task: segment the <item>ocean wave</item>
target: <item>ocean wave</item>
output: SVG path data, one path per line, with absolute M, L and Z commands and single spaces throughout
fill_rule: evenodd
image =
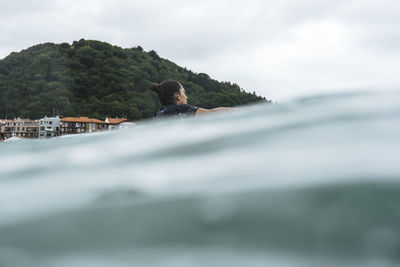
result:
M 400 143 L 400 100 L 398 92 L 386 93 L 368 92 L 315 96 L 293 100 L 287 103 L 251 106 L 235 111 L 183 120 L 148 121 L 128 130 L 63 137 L 45 140 L 0 143 L 0 266 L 130 266 L 134 264 L 158 266 L 258 266 L 273 265 L 294 266 L 367 265 L 393 266 L 397 264 L 400 247 L 399 211 Z

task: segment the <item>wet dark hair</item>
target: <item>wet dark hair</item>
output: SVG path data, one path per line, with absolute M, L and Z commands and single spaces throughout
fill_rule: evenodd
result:
M 165 80 L 159 84 L 155 83 L 152 84 L 150 89 L 158 94 L 158 97 L 162 105 L 165 106 L 172 104 L 174 104 L 174 100 L 173 97 L 175 93 L 176 93 L 180 94 L 180 90 L 182 86 L 178 81 L 172 80 Z

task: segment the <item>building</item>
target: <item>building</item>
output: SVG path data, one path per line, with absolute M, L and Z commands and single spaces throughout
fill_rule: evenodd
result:
M 100 131 L 108 130 L 108 124 L 104 121 L 103 121 L 96 119 L 85 117 L 64 117 L 66 118 L 61 118 L 60 127 L 60 134 L 62 135 L 73 134 L 88 133 Z
M 38 121 L 34 121 L 27 119 L 15 118 L 17 119 L 11 120 L 4 120 L 1 126 L 0 131 L 2 138 L 5 139 L 12 137 L 12 136 L 26 138 L 38 138 L 39 127 L 39 123 Z
M 108 123 L 109 127 L 109 130 L 118 130 L 131 127 L 136 125 L 136 123 L 131 120 L 124 118 L 106 118 L 105 122 Z
M 50 117 L 45 116 L 45 117 L 39 120 L 39 139 L 55 137 L 60 135 L 60 125 L 61 121 L 59 117 L 60 116 L 52 117 L 48 118 Z
M 6 139 L 6 135 L 5 128 L 6 124 L 11 122 L 14 120 L 0 119 L 0 141 L 2 141 Z

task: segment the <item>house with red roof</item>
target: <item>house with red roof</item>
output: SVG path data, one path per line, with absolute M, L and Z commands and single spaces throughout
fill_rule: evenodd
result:
M 112 130 L 119 130 L 124 128 L 128 128 L 136 125 L 137 124 L 133 121 L 129 119 L 125 118 L 106 118 L 105 122 L 109 124 L 109 129 Z
M 60 131 L 61 135 L 73 134 L 88 133 L 100 131 L 108 130 L 108 125 L 109 124 L 104 121 L 92 118 L 84 117 L 65 117 L 60 119 Z

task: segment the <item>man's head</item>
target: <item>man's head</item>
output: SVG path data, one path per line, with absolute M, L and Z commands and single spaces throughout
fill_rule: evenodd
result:
M 175 104 L 179 105 L 183 104 L 187 104 L 187 100 L 188 98 L 185 93 L 185 91 L 183 87 L 179 82 L 172 80 L 166 80 L 159 84 L 156 84 L 156 83 L 151 86 L 151 90 L 157 93 L 160 101 L 163 106 L 166 106 L 171 104 Z

